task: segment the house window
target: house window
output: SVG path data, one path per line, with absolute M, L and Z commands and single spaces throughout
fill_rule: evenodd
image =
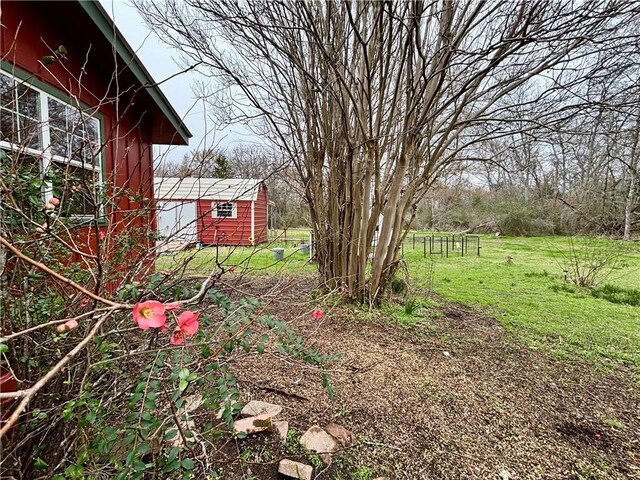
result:
M 213 218 L 237 218 L 237 213 L 236 204 L 233 202 L 222 202 L 214 204 L 213 212 Z
M 66 216 L 94 216 L 99 209 L 99 190 L 102 172 L 100 145 L 101 124 L 99 120 L 71 104 L 60 100 L 5 72 L 0 72 L 0 148 L 5 152 L 3 170 L 7 168 L 14 174 L 37 169 L 43 182 L 41 192 L 43 202 L 54 196 L 62 200 L 59 213 Z

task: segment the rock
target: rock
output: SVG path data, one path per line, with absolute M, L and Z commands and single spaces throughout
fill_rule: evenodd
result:
M 254 416 L 267 415 L 267 414 L 271 417 L 275 417 L 281 413 L 283 409 L 282 406 L 265 402 L 252 400 L 247 404 L 244 407 L 241 412 L 241 416 L 246 417 Z
M 279 464 L 278 472 L 283 475 L 290 478 L 302 480 L 311 480 L 313 471 L 313 469 L 310 465 L 306 465 L 301 463 L 286 459 L 282 459 Z
M 316 425 L 311 427 L 304 433 L 300 439 L 300 444 L 309 450 L 318 453 L 330 453 L 336 451 L 338 448 L 338 443 L 335 439 L 319 426 Z
M 235 421 L 233 425 L 233 431 L 235 435 L 241 432 L 248 435 L 269 430 L 272 428 L 272 417 L 269 415 L 260 415 L 241 419 Z
M 190 413 L 194 411 L 200 407 L 203 403 L 203 399 L 201 394 L 196 394 L 185 398 L 185 401 L 182 408 L 186 413 Z
M 326 432 L 337 440 L 341 447 L 344 448 L 354 443 L 355 439 L 355 435 L 350 431 L 340 425 L 335 423 L 331 423 L 326 426 L 325 429 Z
M 282 441 L 282 442 L 286 442 L 289 428 L 289 423 L 286 421 L 274 421 L 273 426 L 278 435 Z
M 499 476 L 500 480 L 509 480 L 512 478 L 511 475 L 507 470 L 504 469 L 500 471 Z
M 378 477 L 373 480 L 389 480 L 389 478 L 387 477 Z
M 194 421 L 189 419 L 190 420 L 182 421 L 180 425 L 182 430 L 185 435 L 187 443 L 193 444 L 193 434 L 196 430 L 196 426 Z M 172 447 L 181 448 L 184 446 L 184 440 L 179 430 L 176 428 L 169 431 L 168 433 L 175 432 L 174 436 L 169 442 Z

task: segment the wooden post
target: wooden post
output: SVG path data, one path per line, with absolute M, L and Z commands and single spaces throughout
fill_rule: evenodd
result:
M 446 240 L 446 256 L 448 259 L 449 247 L 449 240 L 447 235 Z

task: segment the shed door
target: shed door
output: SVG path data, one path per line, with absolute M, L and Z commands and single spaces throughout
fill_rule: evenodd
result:
M 159 211 L 158 212 L 158 232 L 162 238 L 172 237 L 177 240 L 188 241 L 196 241 L 196 202 L 177 202 L 167 201 L 165 202 L 158 202 Z

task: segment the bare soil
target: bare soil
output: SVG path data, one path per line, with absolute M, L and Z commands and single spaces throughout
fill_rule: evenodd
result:
M 367 480 L 381 476 L 391 479 L 586 479 L 640 479 L 640 394 L 635 374 L 630 370 L 607 371 L 577 360 L 560 360 L 522 346 L 495 320 L 463 306 L 442 303 L 443 307 L 421 311 L 425 321 L 409 328 L 393 324 L 382 316 L 372 319 L 353 306 L 345 305 L 327 309 L 327 316 L 315 322 L 308 313 L 318 305 L 308 300 L 315 286 L 312 277 L 289 279 L 285 290 L 276 278 L 246 281 L 235 288 L 270 300 L 270 312 L 290 321 L 311 346 L 324 353 L 339 353 L 341 357 L 330 366 L 336 397 L 330 401 L 317 370 L 277 353 L 241 356 L 231 367 L 237 376 L 243 401 L 258 399 L 284 405 L 283 417 L 300 434 L 313 424 L 339 423 L 357 435 L 357 442 L 314 470 L 315 479 Z M 245 463 L 226 463 L 224 478 L 277 479 L 277 462 L 285 457 L 309 463 L 315 459 L 297 450 L 291 442 L 285 446 L 269 434 L 245 440 L 229 440 L 223 450 L 228 454 L 245 454 Z

